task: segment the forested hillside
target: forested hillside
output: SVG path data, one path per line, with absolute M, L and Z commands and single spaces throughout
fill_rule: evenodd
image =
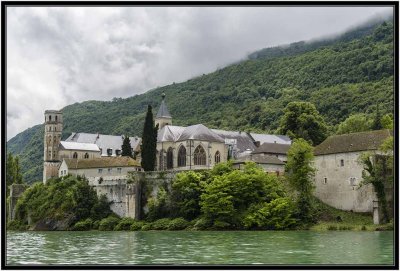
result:
M 378 102 L 382 114 L 393 112 L 393 86 L 394 74 L 393 23 L 385 22 L 358 29 L 326 42 L 307 43 L 301 42 L 294 45 L 281 48 L 269 48 L 253 53 L 249 59 L 202 76 L 180 83 L 176 83 L 148 91 L 143 94 L 124 99 L 116 98 L 109 102 L 93 101 L 72 104 L 62 109 L 64 114 L 64 139 L 72 132 L 82 132 L 110 134 L 125 134 L 141 136 L 147 104 L 151 104 L 156 111 L 161 101 L 161 93 L 165 92 L 167 105 L 173 117 L 173 125 L 188 125 L 202 123 L 211 128 L 239 130 L 249 130 L 273 134 L 277 128 L 285 106 L 292 101 L 308 101 L 313 103 L 329 125 L 331 132 L 335 131 L 335 127 L 352 113 L 361 113 L 372 114 Z M 37 125 L 17 135 L 7 143 L 7 150 L 20 156 L 24 179 L 29 182 L 42 179 L 43 133 L 43 125 Z

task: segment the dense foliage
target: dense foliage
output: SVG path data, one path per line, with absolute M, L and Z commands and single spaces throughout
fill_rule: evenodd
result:
M 288 135 L 291 139 L 302 138 L 310 142 L 314 145 L 320 144 L 327 136 L 327 127 L 322 117 L 316 109 L 312 103 L 306 102 L 290 102 L 286 107 L 284 111 L 285 112 L 281 119 L 281 124 L 278 130 L 279 133 L 283 134 Z
M 92 187 L 88 185 L 88 181 L 80 177 L 66 176 L 67 177 L 48 180 L 46 184 L 40 183 L 36 183 L 27 189 L 17 203 L 16 210 L 16 219 L 24 223 L 28 223 L 28 216 L 30 224 L 34 224 L 40 220 L 46 219 L 63 220 L 67 216 L 74 217 L 70 222 L 72 226 L 76 222 L 85 220 L 89 218 L 93 220 L 99 220 L 112 214 L 106 196 L 98 198 L 96 193 Z M 85 223 L 81 223 L 76 227 L 84 227 L 90 222 L 86 221 Z
M 22 174 L 19 161 L 19 157 L 17 156 L 14 157 L 11 153 L 7 153 L 6 168 L 6 196 L 7 198 L 10 192 L 10 191 L 9 187 L 13 184 L 22 184 L 23 182 L 22 178 Z
M 63 139 L 69 136 L 71 132 L 85 132 L 92 133 L 141 135 L 148 103 L 156 108 L 161 104 L 161 93 L 165 92 L 168 96 L 168 107 L 176 125 L 188 125 L 202 123 L 208 127 L 231 130 L 248 130 L 271 133 L 276 132 L 287 103 L 295 101 L 312 102 L 325 121 L 330 127 L 329 131 L 336 131 L 336 126 L 352 114 L 363 113 L 372 116 L 375 112 L 375 106 L 379 102 L 381 115 L 393 113 L 393 80 L 394 73 L 393 24 L 389 22 L 365 26 L 345 34 L 342 38 L 319 42 L 318 46 L 312 43 L 295 44 L 287 49 L 280 47 L 274 48 L 285 53 L 271 54 L 267 57 L 260 56 L 225 67 L 209 74 L 200 76 L 181 83 L 175 83 L 151 90 L 143 94 L 124 99 L 116 98 L 109 102 L 99 101 L 90 101 L 73 104 L 63 108 L 64 120 Z M 24 179 L 30 182 L 41 179 L 43 152 L 43 124 L 31 128 L 11 139 L 7 145 L 8 151 L 19 155 Z
M 357 114 L 351 115 L 347 118 L 341 123 L 339 125 L 337 130 L 337 134 L 343 134 L 359 132 L 367 131 L 371 129 L 371 121 L 365 114 L 359 113 L 361 114 Z
M 389 221 L 389 214 L 387 208 L 386 199 L 386 195 L 385 186 L 390 183 L 394 181 L 393 154 L 393 137 L 388 137 L 390 138 L 386 139 L 380 148 L 383 154 L 376 154 L 369 152 L 362 154 L 359 159 L 364 168 L 362 175 L 363 180 L 360 185 L 372 184 L 377 195 L 380 205 L 382 209 L 384 223 Z
M 296 202 L 299 210 L 298 217 L 302 222 L 307 223 L 312 222 L 314 218 L 312 202 L 313 198 L 313 188 L 314 190 L 313 179 L 315 169 L 312 164 L 313 162 L 313 147 L 308 144 L 308 142 L 301 138 L 294 140 L 288 152 L 287 162 L 285 166 L 286 178 L 291 186 L 292 186 L 297 193 L 297 200 Z
M 141 156 L 141 165 L 144 171 L 151 171 L 155 170 L 156 152 L 157 137 L 158 125 L 156 127 L 154 124 L 153 114 L 152 112 L 152 108 L 149 104 L 148 107 L 146 116 L 142 135 Z
M 130 142 L 129 136 L 125 135 L 122 146 L 121 151 L 122 149 L 121 155 L 124 156 L 128 156 L 133 158 L 132 149 Z
M 195 229 L 286 229 L 296 225 L 298 221 L 295 216 L 298 212 L 293 200 L 287 194 L 282 182 L 275 174 L 268 175 L 254 163 L 250 162 L 245 165 L 244 170 L 234 170 L 230 162 L 217 164 L 212 171 L 187 171 L 179 173 L 174 179 L 170 190 L 161 187 L 156 196 L 151 197 L 148 201 L 148 211 L 146 221 L 151 222 L 151 226 L 145 226 L 149 229 L 179 229 L 189 225 L 184 220 L 191 220 L 191 225 Z

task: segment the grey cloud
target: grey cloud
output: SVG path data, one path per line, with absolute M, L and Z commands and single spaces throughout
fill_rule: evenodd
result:
M 16 7 L 7 9 L 7 69 L 8 113 L 7 134 L 8 139 L 27 128 L 42 122 L 44 109 L 59 109 L 71 103 L 89 100 L 110 100 L 114 97 L 128 97 L 162 85 L 186 80 L 204 73 L 211 72 L 226 65 L 245 58 L 247 54 L 262 48 L 301 40 L 305 40 L 338 33 L 383 12 L 388 12 L 392 8 L 362 7 L 343 7 L 339 8 L 323 7 L 308 8 L 248 7 L 121 7 L 109 8 L 35 7 L 29 8 Z M 21 97 L 30 97 L 29 101 L 21 101 Z

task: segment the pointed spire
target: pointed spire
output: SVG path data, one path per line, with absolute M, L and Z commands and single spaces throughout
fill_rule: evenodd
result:
M 169 112 L 165 103 L 165 95 L 166 97 L 165 93 L 162 93 L 162 101 L 160 107 L 156 116 L 156 118 L 172 118 Z

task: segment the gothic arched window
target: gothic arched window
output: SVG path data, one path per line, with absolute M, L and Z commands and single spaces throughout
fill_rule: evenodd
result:
M 194 165 L 206 165 L 206 154 L 204 148 L 200 145 L 195 149 L 194 154 Z
M 159 154 L 159 170 L 164 170 L 164 158 L 163 160 L 164 156 L 163 158 L 164 154 L 164 150 L 161 150 Z
M 89 158 L 89 154 L 87 153 L 85 153 L 84 158 L 87 159 Z
M 221 159 L 220 157 L 220 153 L 218 150 L 215 154 L 215 164 L 216 164 L 220 163 Z
M 77 152 L 74 152 L 73 157 L 74 158 L 78 158 L 78 156 Z
M 169 149 L 168 147 L 167 154 L 167 169 L 172 169 L 173 167 L 173 151 L 171 147 Z
M 182 167 L 186 166 L 186 148 L 182 145 L 181 145 L 178 152 L 178 167 Z

